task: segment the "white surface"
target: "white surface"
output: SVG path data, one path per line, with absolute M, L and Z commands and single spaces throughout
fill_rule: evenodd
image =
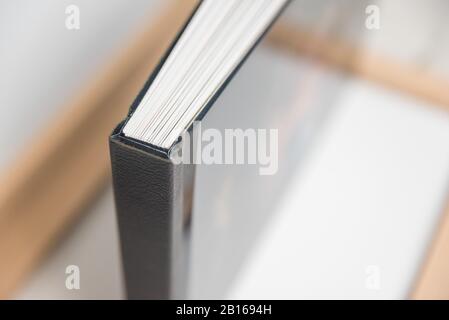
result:
M 411 99 L 362 82 L 351 81 L 347 86 L 323 133 L 296 176 L 279 209 L 239 277 L 229 298 L 405 298 L 421 261 L 440 213 L 449 175 L 449 115 L 423 106 Z M 122 297 L 111 189 L 104 198 L 75 229 L 18 294 L 18 298 L 117 298 Z M 81 267 L 81 291 L 70 291 L 65 288 L 65 267 L 71 263 Z M 368 289 L 365 285 L 373 265 L 380 273 L 379 290 Z
M 412 100 L 362 82 L 353 82 L 348 84 L 329 123 L 317 145 L 296 177 L 277 214 L 261 239 L 229 297 L 238 299 L 289 298 L 374 298 L 397 299 L 406 297 L 423 257 L 440 214 L 447 189 L 449 173 L 449 115 L 434 111 Z M 373 276 L 377 278 L 379 287 L 370 286 Z
M 67 238 L 62 240 L 57 248 L 34 274 L 23 289 L 18 292 L 18 298 L 24 299 L 122 299 L 123 286 L 121 275 L 121 267 L 119 262 L 118 235 L 114 212 L 112 188 L 108 188 L 108 190 L 86 214 L 75 228 L 68 233 Z M 65 284 L 67 276 L 66 268 L 71 265 L 79 266 L 80 273 L 80 289 L 68 290 Z

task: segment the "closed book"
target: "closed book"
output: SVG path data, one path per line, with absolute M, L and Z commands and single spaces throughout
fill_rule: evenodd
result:
M 279 105 L 273 96 L 292 95 L 294 83 L 281 83 L 284 70 L 289 68 L 289 59 L 280 63 L 273 59 L 275 54 L 269 50 L 253 50 L 285 7 L 289 1 L 257 1 L 202 1 L 148 80 L 132 105 L 126 119 L 117 126 L 110 138 L 111 161 L 125 282 L 128 298 L 141 299 L 224 298 L 244 261 L 275 206 L 307 144 L 307 139 L 290 149 L 290 142 L 307 135 L 326 113 L 327 104 L 318 99 L 313 107 L 298 110 L 294 104 Z M 208 23 L 204 32 L 199 18 L 215 22 L 215 28 Z M 223 6 L 210 17 L 205 7 L 213 11 L 216 4 Z M 253 15 L 242 22 L 242 16 Z M 189 40 L 195 42 L 190 48 Z M 238 153 L 243 150 L 243 159 Z M 241 84 L 253 83 L 248 87 Z

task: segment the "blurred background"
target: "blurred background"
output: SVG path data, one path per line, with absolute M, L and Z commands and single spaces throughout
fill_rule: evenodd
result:
M 346 299 L 449 298 L 449 213 L 447 209 L 449 186 L 449 29 L 446 17 L 449 12 L 449 2 L 442 0 L 293 0 L 288 9 L 249 60 L 243 79 L 235 83 L 236 92 L 250 91 L 255 82 L 275 79 L 284 90 L 269 91 L 276 104 L 294 106 L 302 116 L 299 135 L 291 147 L 303 150 L 299 170 L 295 171 L 279 203 L 225 297 L 241 299 Z M 0 107 L 3 121 L 0 127 L 0 298 L 20 299 L 124 299 L 118 239 L 109 169 L 107 138 L 115 125 L 126 115 L 127 109 L 159 58 L 194 5 L 196 1 L 122 0 L 101 1 L 73 0 L 0 0 Z M 66 288 L 67 266 L 78 265 L 80 272 L 80 290 Z M 274 66 L 275 74 L 257 72 L 269 64 Z

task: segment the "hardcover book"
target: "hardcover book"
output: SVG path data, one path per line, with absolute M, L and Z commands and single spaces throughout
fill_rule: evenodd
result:
M 326 112 L 328 104 L 324 99 L 316 99 L 305 108 L 299 108 L 294 104 L 280 105 L 272 96 L 291 95 L 296 89 L 281 76 L 285 63 L 277 63 L 271 50 L 253 50 L 288 4 L 286 0 L 251 0 L 243 1 L 205 0 L 200 3 L 144 86 L 131 107 L 127 118 L 117 126 L 110 138 L 110 149 L 114 188 L 126 289 L 129 299 L 223 298 L 285 187 L 306 146 L 311 134 Z M 325 85 L 317 77 L 310 85 L 321 88 Z M 251 87 L 238 85 L 251 81 Z M 258 73 L 256 81 L 249 75 Z M 294 148 L 290 148 L 293 138 L 296 142 Z

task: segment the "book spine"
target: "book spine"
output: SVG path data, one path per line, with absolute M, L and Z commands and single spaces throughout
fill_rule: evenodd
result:
M 183 184 L 182 173 L 182 166 L 175 165 L 168 160 L 126 143 L 117 135 L 110 137 L 110 151 L 115 199 L 126 291 L 128 299 L 159 299 L 184 298 L 184 292 L 182 274 L 183 264 L 181 251 L 183 226 L 182 195 Z

